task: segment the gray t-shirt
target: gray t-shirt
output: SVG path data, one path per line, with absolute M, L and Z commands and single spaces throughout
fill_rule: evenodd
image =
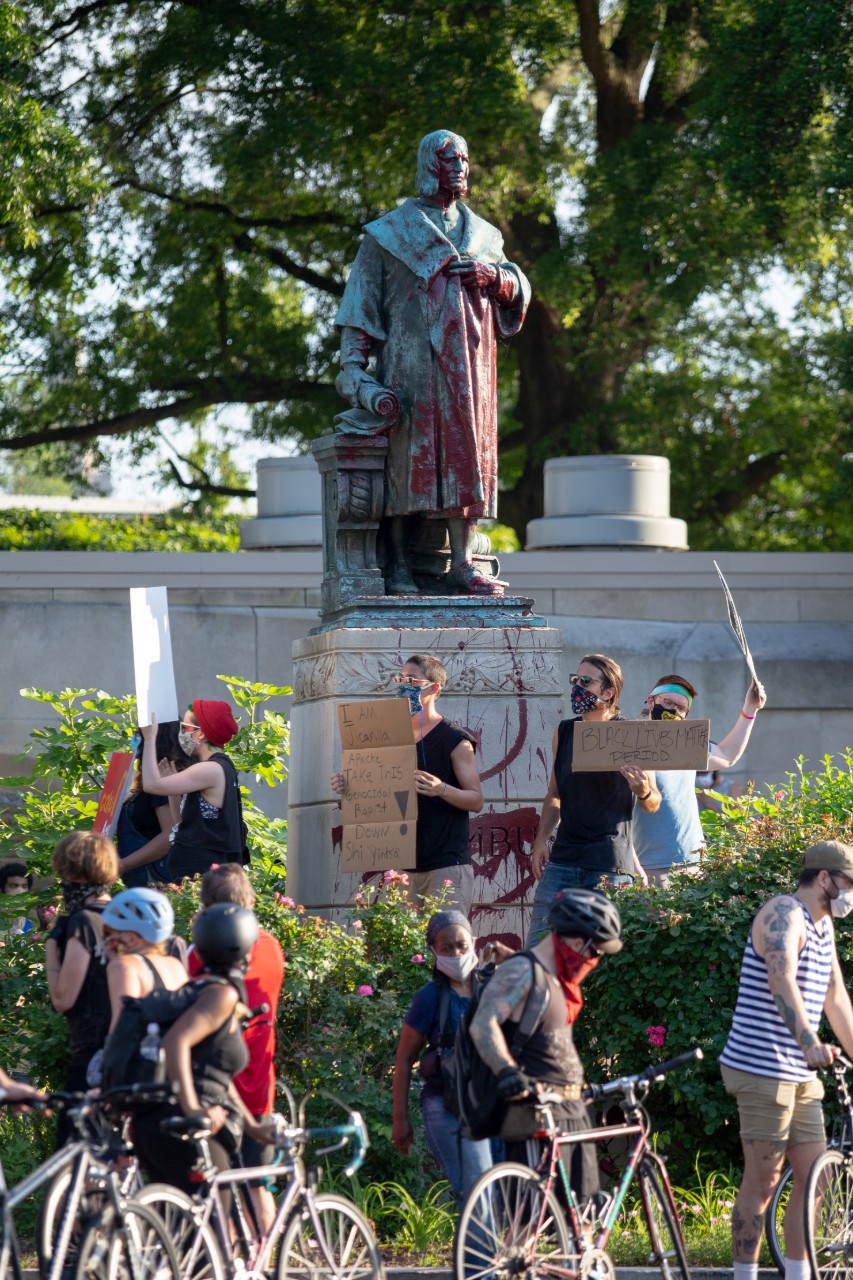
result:
M 671 866 L 692 864 L 698 861 L 705 842 L 698 809 L 695 771 L 662 771 L 656 772 L 656 783 L 662 797 L 661 805 L 655 813 L 647 813 L 635 803 L 633 814 L 633 841 L 636 855 L 645 870 L 660 870 Z

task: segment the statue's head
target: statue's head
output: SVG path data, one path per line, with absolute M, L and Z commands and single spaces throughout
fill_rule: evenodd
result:
M 422 197 L 434 197 L 442 189 L 451 194 L 455 200 L 467 194 L 468 186 L 468 147 L 463 137 L 448 130 L 437 130 L 425 136 L 419 143 L 417 157 L 416 190 Z

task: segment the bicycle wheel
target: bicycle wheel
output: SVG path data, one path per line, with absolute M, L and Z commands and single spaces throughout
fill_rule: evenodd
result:
M 164 1223 L 151 1208 L 128 1201 L 119 1215 L 111 1208 L 86 1230 L 81 1242 L 75 1280 L 181 1280 L 178 1258 Z
M 806 1244 L 814 1280 L 846 1280 L 853 1268 L 853 1168 L 849 1157 L 836 1150 L 828 1150 L 821 1154 L 811 1167 L 806 1183 L 804 1211 Z
M 649 1264 L 660 1268 L 664 1280 L 691 1280 L 680 1224 L 669 1185 L 662 1173 L 649 1159 L 642 1159 L 638 1173 L 638 1180 L 650 1243 L 650 1253 Z
M 380 1253 L 371 1226 L 357 1208 L 344 1197 L 331 1192 L 310 1196 L 316 1215 L 316 1225 L 306 1200 L 285 1225 L 276 1265 L 276 1280 L 334 1277 L 338 1280 L 383 1280 L 384 1272 Z
M 529 1280 L 565 1272 L 567 1268 L 576 1269 L 570 1232 L 556 1196 L 545 1189 L 541 1178 L 526 1166 L 505 1161 L 482 1175 L 472 1190 L 458 1221 L 454 1243 L 454 1269 L 457 1280 L 471 1280 L 525 1277 Z
M 200 1203 L 184 1192 L 167 1184 L 152 1183 L 140 1189 L 133 1201 L 154 1209 L 164 1223 L 177 1255 L 180 1274 L 183 1280 L 226 1280 L 226 1268 L 215 1232 L 209 1222 L 200 1222 Z
M 784 1217 L 793 1183 L 793 1172 L 790 1166 L 786 1165 L 767 1210 L 765 1221 L 765 1235 L 772 1260 L 780 1274 L 784 1276 L 784 1242 L 783 1227 Z

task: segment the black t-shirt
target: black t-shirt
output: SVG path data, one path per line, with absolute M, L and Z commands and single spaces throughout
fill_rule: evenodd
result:
M 104 901 L 74 912 L 68 919 L 64 940 L 60 946 L 60 962 L 64 960 L 68 942 L 73 938 L 78 940 L 90 956 L 89 964 L 81 989 L 73 1006 L 65 1012 L 69 1030 L 69 1046 L 72 1057 L 91 1055 L 103 1046 L 108 1031 L 111 1015 L 105 960 L 102 953 L 103 930 L 102 913 L 108 904 Z
M 469 864 L 469 814 L 438 797 L 419 795 L 416 841 L 416 871 L 428 871 L 450 866 Z M 452 751 L 463 741 L 469 741 L 473 746 L 476 740 L 470 732 L 443 718 L 416 746 L 417 758 L 416 768 L 431 773 L 454 788 L 459 785 L 451 758 Z
M 554 769 L 560 804 L 560 821 L 551 855 L 553 864 L 577 866 L 596 872 L 634 874 L 631 842 L 631 822 L 634 796 L 625 778 L 618 772 L 572 772 L 573 738 L 574 726 L 582 716 L 559 723 L 558 743 Z
M 146 844 L 160 834 L 162 830 L 157 812 L 163 805 L 168 805 L 168 797 L 150 794 L 140 790 L 130 794 L 122 807 L 116 833 L 116 843 L 120 856 L 125 856 Z

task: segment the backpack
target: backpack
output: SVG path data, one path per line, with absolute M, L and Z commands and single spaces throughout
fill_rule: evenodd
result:
M 497 1093 L 495 1074 L 481 1057 L 470 1034 L 470 1025 L 477 1011 L 483 991 L 494 972 L 494 966 L 488 966 L 474 975 L 472 998 L 460 1021 L 455 1038 L 452 1061 L 456 1090 L 456 1108 L 462 1134 L 472 1142 L 499 1136 L 508 1105 Z M 525 1044 L 535 1032 L 549 1003 L 550 993 L 540 963 L 527 950 L 516 954 L 525 956 L 531 961 L 533 981 L 518 1025 L 508 1046 L 516 1061 Z
M 164 987 L 141 997 L 123 996 L 123 1006 L 115 1027 L 105 1042 L 101 1067 L 101 1082 L 103 1091 L 138 1084 L 162 1083 L 165 1078 L 165 1066 L 164 1061 L 147 1059 L 141 1055 L 140 1048 L 151 1023 L 158 1024 L 161 1039 L 166 1030 L 194 1003 L 203 989 L 211 983 L 229 983 L 229 978 L 205 974 L 175 990 L 169 990 Z

